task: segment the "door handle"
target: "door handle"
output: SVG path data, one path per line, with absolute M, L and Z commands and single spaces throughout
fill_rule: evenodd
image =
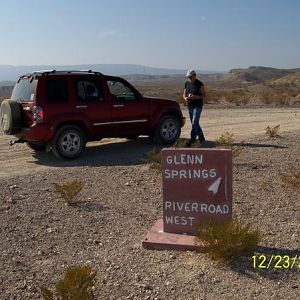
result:
M 87 108 L 87 106 L 85 105 L 77 105 L 76 108 Z
M 117 108 L 118 108 L 126 106 L 123 104 L 117 104 L 112 107 Z

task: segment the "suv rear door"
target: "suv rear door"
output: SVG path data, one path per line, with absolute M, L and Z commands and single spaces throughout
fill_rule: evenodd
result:
M 76 96 L 76 108 L 77 112 L 80 112 L 89 123 L 94 137 L 100 137 L 105 136 L 109 133 L 112 128 L 111 119 L 111 104 L 104 91 L 101 80 L 95 76 L 93 77 L 81 76 L 83 77 L 76 77 L 74 84 L 75 84 Z
M 147 127 L 148 121 L 150 116 L 148 104 L 144 100 L 143 98 L 127 81 L 117 77 L 107 77 L 107 83 L 110 93 L 112 104 L 112 121 L 114 125 L 115 131 L 121 136 L 126 136 L 126 134 L 143 132 Z
M 23 77 L 19 79 L 17 83 L 15 84 L 11 97 L 11 99 L 16 101 L 19 102 L 23 109 L 23 125 L 25 128 L 29 128 L 34 121 L 33 118 L 33 114 L 32 112 L 36 95 L 37 81 L 34 77 L 30 76 L 26 77 L 27 76 L 23 76 Z

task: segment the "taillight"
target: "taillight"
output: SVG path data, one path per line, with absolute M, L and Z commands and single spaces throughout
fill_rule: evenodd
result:
M 35 106 L 33 108 L 33 118 L 36 123 L 43 123 L 43 111 L 41 107 Z

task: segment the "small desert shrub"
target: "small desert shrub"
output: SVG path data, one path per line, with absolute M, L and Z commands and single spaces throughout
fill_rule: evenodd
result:
M 296 187 L 294 188 L 300 187 L 300 169 L 298 169 L 294 168 L 290 170 L 289 173 L 287 173 L 281 174 L 281 177 L 282 181 L 292 187 Z
M 232 156 L 235 157 L 239 156 L 243 151 L 245 149 L 239 146 L 234 146 L 230 149 L 232 149 Z
M 149 162 L 150 162 L 150 169 L 156 170 L 157 171 L 161 171 L 161 152 L 162 151 L 153 149 L 153 150 L 150 151 L 146 153 L 147 158 L 146 161 Z
M 234 134 L 228 133 L 230 132 L 224 132 L 226 133 L 222 133 L 220 137 L 216 139 L 216 144 L 219 146 L 232 146 L 232 144 L 233 144 L 235 140 L 234 138 Z
M 251 230 L 250 225 L 245 223 L 245 224 L 240 221 L 233 220 L 227 221 L 222 224 L 217 224 L 214 220 L 210 220 L 202 224 L 196 226 L 196 243 L 204 244 L 204 248 L 212 259 L 224 263 L 230 263 L 244 256 L 251 255 L 260 241 L 261 235 L 258 230 Z
M 173 145 L 172 147 L 175 148 L 186 148 L 187 146 L 188 141 L 189 143 L 189 139 L 183 138 L 179 138 Z M 201 144 L 199 140 L 196 140 L 191 146 L 190 148 L 200 148 Z
M 267 126 L 268 127 L 264 130 L 266 131 L 265 133 L 269 138 L 273 138 L 280 137 L 279 132 L 280 128 L 280 124 L 278 125 L 277 125 L 273 127 Z
M 244 148 L 241 147 L 241 145 L 244 141 L 241 142 L 234 145 L 235 141 L 234 134 L 228 133 L 230 132 L 226 132 L 222 134 L 221 135 L 220 137 L 216 139 L 216 145 L 220 147 L 220 146 L 224 146 L 225 148 L 229 148 L 233 151 L 232 152 L 233 157 L 236 157 L 241 154 Z
M 68 205 L 72 205 L 74 203 L 74 199 L 81 191 L 83 187 L 83 185 L 81 182 L 75 181 L 73 182 L 72 182 L 64 184 L 60 184 L 54 183 L 54 186 L 56 191 L 60 196 L 61 198 L 65 200 L 65 201 Z
M 46 287 L 41 287 L 41 294 L 44 300 L 90 300 L 95 299 L 92 292 L 92 288 L 94 284 L 94 280 L 97 272 L 92 272 L 91 267 L 87 266 L 74 266 L 68 268 L 63 279 L 56 284 L 55 291 L 53 292 Z

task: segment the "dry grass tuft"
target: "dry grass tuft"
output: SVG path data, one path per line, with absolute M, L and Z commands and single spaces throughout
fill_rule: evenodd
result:
M 146 161 L 146 162 L 150 162 L 150 169 L 161 172 L 161 152 L 162 151 L 153 149 L 153 150 L 150 151 L 146 153 L 147 158 Z
M 55 292 L 53 292 L 46 287 L 41 287 L 41 294 L 44 300 L 90 300 L 95 299 L 92 292 L 92 288 L 94 284 L 94 280 L 97 272 L 92 272 L 91 267 L 87 266 L 75 266 L 67 268 L 64 278 L 57 283 L 55 288 Z
M 261 239 L 261 233 L 257 230 L 251 230 L 250 224 L 243 223 L 240 221 L 231 220 L 221 224 L 219 224 L 212 220 L 210 220 L 202 224 L 196 226 L 196 243 L 203 244 L 211 259 L 224 263 L 231 263 L 244 256 L 250 255 L 254 251 Z
M 75 181 L 73 182 L 72 182 L 64 184 L 60 184 L 54 183 L 55 190 L 66 203 L 66 204 L 71 205 L 75 203 L 74 199 L 81 191 L 83 187 L 83 185 L 81 182 Z
M 267 126 L 265 134 L 270 138 L 276 138 L 280 137 L 279 132 L 280 128 L 280 125 L 280 124 L 273 127 Z
M 220 147 L 230 148 L 232 151 L 233 158 L 234 157 L 236 157 L 241 154 L 244 149 L 240 146 L 244 143 L 244 141 L 237 143 L 235 143 L 235 141 L 234 134 L 228 133 L 230 132 L 226 132 L 222 134 L 221 135 L 221 136 L 215 140 L 217 146 Z
M 180 138 L 173 144 L 172 148 L 186 148 L 187 146 L 188 141 L 189 143 L 189 139 L 184 138 Z M 197 140 L 188 148 L 200 148 L 201 146 L 201 144 L 199 140 Z
M 220 137 L 216 139 L 216 144 L 219 146 L 232 146 L 232 145 L 235 141 L 236 140 L 232 137 L 235 135 L 228 132 L 224 132 L 226 133 L 222 133 Z

